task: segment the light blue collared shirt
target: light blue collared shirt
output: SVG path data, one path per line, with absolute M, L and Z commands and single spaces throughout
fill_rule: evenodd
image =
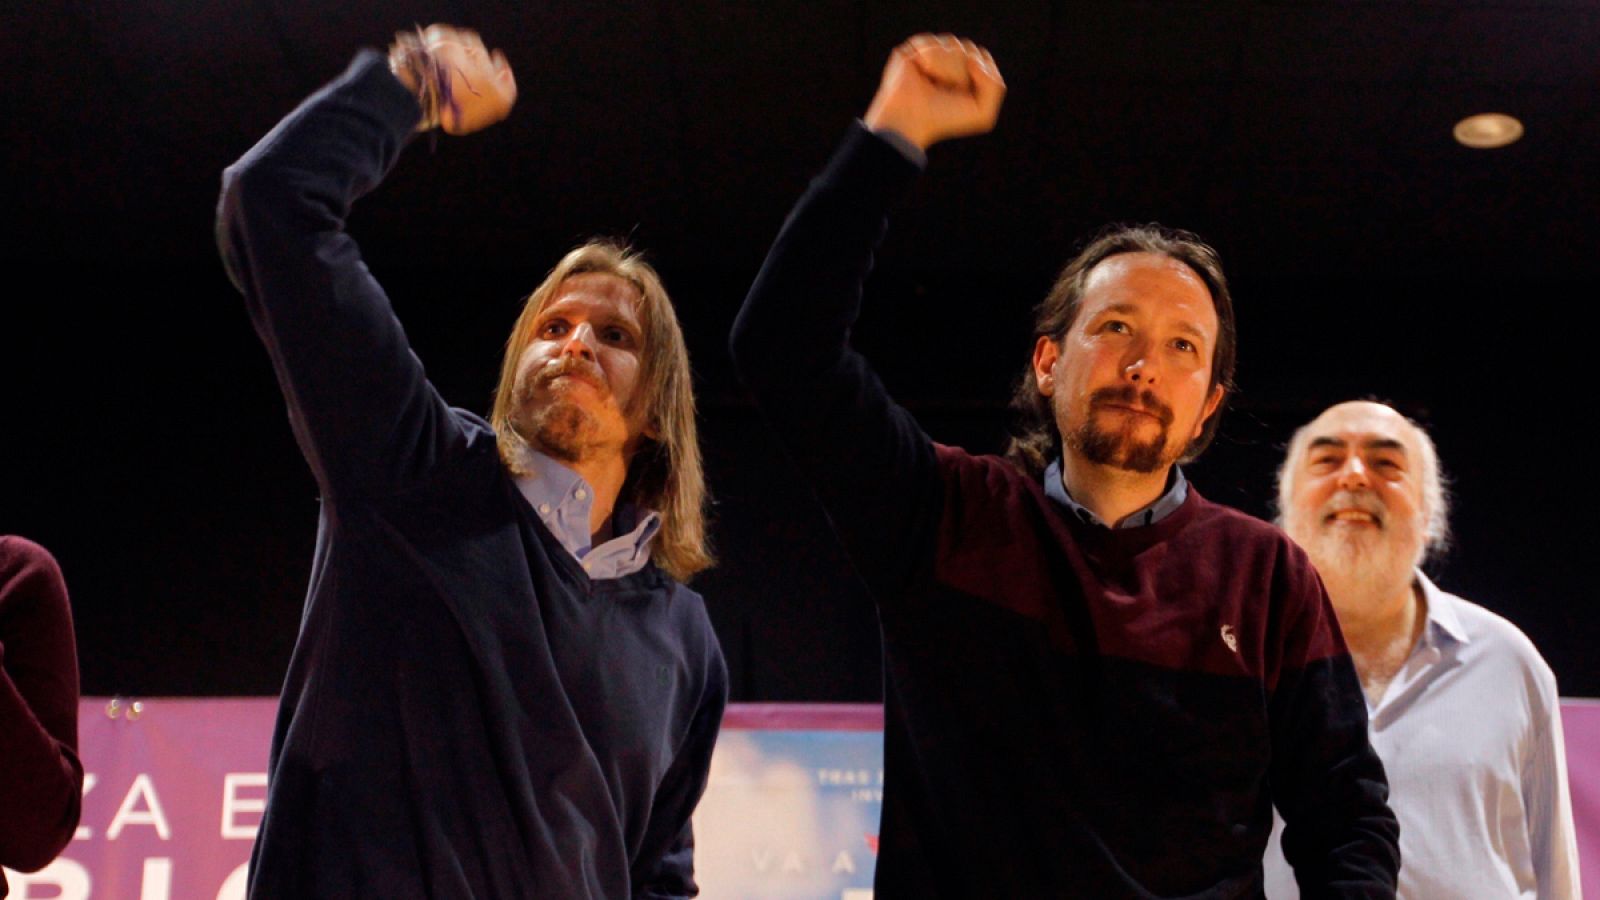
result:
M 1403 666 L 1376 704 L 1368 700 L 1371 742 L 1384 764 L 1390 786 L 1390 805 L 1399 820 L 1402 857 L 1397 896 L 1411 900 L 1490 898 L 1580 900 L 1579 868 L 1557 688 L 1552 672 L 1522 631 L 1500 616 L 1438 588 L 1418 570 L 1415 577 L 1427 607 L 1423 632 Z M 1299 893 L 1278 841 L 1284 824 L 1278 818 L 1264 861 L 1267 896 L 1295 898 Z
M 538 451 L 525 447 L 524 467 L 530 474 L 515 476 L 515 483 L 541 520 L 568 552 L 581 563 L 586 573 L 593 579 L 617 578 L 639 571 L 650 561 L 651 545 L 660 525 L 660 514 L 619 502 L 613 512 L 613 538 L 593 548 L 589 523 L 594 491 L 580 474 Z
M 1073 500 L 1066 491 L 1062 477 L 1062 461 L 1058 459 L 1051 462 L 1044 473 L 1044 490 L 1049 498 L 1064 506 L 1085 523 L 1107 528 L 1123 529 L 1147 526 L 1159 522 L 1180 508 L 1186 499 L 1188 492 L 1187 481 L 1179 466 L 1172 466 L 1167 490 L 1153 502 L 1123 518 L 1116 526 L 1108 525 L 1089 509 Z

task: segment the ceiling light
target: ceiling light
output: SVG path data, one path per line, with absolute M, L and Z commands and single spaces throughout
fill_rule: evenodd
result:
M 1514 117 L 1500 113 L 1483 113 L 1462 119 L 1454 126 L 1453 135 L 1458 142 L 1467 147 L 1478 149 L 1492 149 L 1507 146 L 1522 137 L 1524 130 L 1522 123 Z

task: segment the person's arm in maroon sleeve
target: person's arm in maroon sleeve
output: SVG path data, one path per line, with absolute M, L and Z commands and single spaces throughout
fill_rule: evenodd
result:
M 1302 897 L 1348 900 L 1393 900 L 1400 863 L 1398 820 L 1387 803 L 1388 785 L 1383 764 L 1370 743 L 1366 708 L 1361 686 L 1330 601 L 1310 561 L 1295 548 L 1281 568 L 1276 592 L 1285 598 L 1280 629 L 1282 656 L 1270 702 L 1272 741 L 1271 783 L 1274 801 L 1285 822 L 1281 848 L 1294 870 Z
M 71 840 L 79 822 L 83 773 L 77 754 L 77 715 L 79 680 L 71 616 L 62 575 L 54 559 L 41 547 L 20 538 L 0 535 L 0 865 L 21 871 L 34 871 L 48 864 Z

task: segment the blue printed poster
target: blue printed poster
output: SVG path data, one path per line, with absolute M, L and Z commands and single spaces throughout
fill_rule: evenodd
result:
M 706 793 L 695 814 L 696 872 L 704 900 L 789 900 L 871 900 L 882 797 L 883 739 L 879 731 L 724 730 L 716 747 Z

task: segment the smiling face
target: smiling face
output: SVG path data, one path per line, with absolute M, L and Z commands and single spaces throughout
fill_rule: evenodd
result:
M 566 277 L 552 300 L 537 312 L 530 337 L 518 357 L 510 418 L 518 434 L 542 451 L 569 463 L 608 453 L 630 455 L 646 430 L 635 392 L 640 379 L 643 331 L 639 316 L 639 291 L 628 281 L 610 274 L 588 273 Z
M 1223 387 L 1213 384 L 1212 359 L 1219 329 L 1218 317 L 1206 284 L 1186 264 L 1161 253 L 1133 252 L 1109 256 L 1088 273 L 1080 309 L 1068 331 L 1058 342 L 1045 335 L 1036 342 L 1033 364 L 1039 392 L 1049 399 L 1065 450 L 1092 463 L 1144 473 L 1165 472 L 1197 437 L 1222 398 Z
M 1284 528 L 1306 550 L 1324 577 L 1405 579 L 1421 560 L 1428 535 L 1428 514 L 1424 497 L 1424 459 L 1417 428 L 1399 414 L 1383 404 L 1361 401 L 1334 405 L 1295 436 L 1283 473 Z

